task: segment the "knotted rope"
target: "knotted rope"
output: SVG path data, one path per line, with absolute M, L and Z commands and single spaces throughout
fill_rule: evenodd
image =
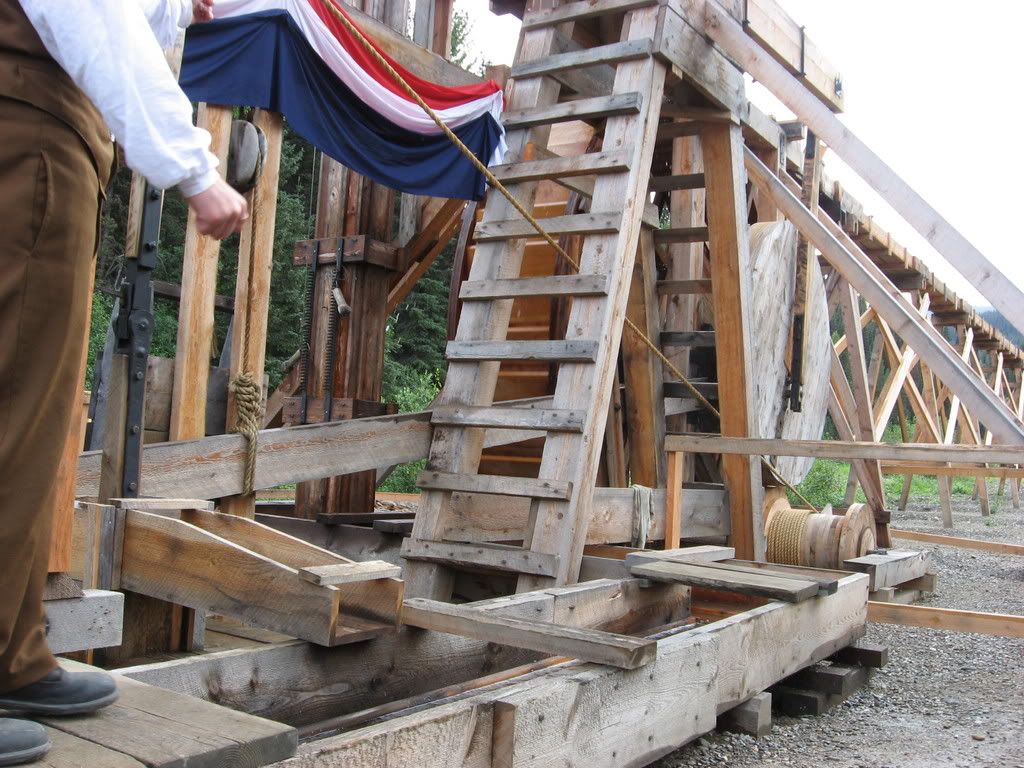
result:
M 236 431 L 245 438 L 247 450 L 244 469 L 243 486 L 243 496 L 253 493 L 258 447 L 258 441 L 264 413 L 261 383 L 249 369 L 249 352 L 251 332 L 251 320 L 247 311 L 241 318 L 244 324 L 240 371 L 229 384 L 229 390 L 234 395 Z M 256 237 L 260 198 L 259 182 L 262 172 L 263 158 L 261 149 L 257 154 L 255 176 L 256 182 L 251 192 L 250 201 L 249 241 L 247 279 L 247 286 L 251 288 L 255 275 Z
M 371 42 L 337 5 L 337 0 L 321 0 L 330 12 L 356 39 L 365 50 L 385 69 L 395 82 L 429 116 L 442 132 L 462 153 L 486 179 L 489 184 L 504 196 L 512 206 L 556 252 L 579 273 L 580 265 L 543 227 L 540 223 L 525 207 L 455 134 L 403 77 L 374 46 Z M 634 323 L 627 316 L 622 322 L 688 389 L 700 405 L 719 419 L 721 414 L 697 389 L 695 385 L 671 362 L 651 339 Z M 776 480 L 812 509 L 817 508 L 790 483 L 782 477 L 767 458 L 759 456 L 760 460 Z

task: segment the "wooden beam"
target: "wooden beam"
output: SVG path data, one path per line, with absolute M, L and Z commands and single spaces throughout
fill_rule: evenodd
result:
M 891 529 L 891 533 L 894 537 L 904 539 L 939 545 L 971 549 L 1001 554 L 1024 555 L 1024 545 L 942 535 L 915 531 Z
M 784 213 L 810 241 L 814 243 L 824 256 L 894 330 L 912 346 L 926 363 L 950 386 L 956 388 L 963 401 L 985 422 L 1002 441 L 1009 443 L 1024 443 L 1024 429 L 1002 400 L 997 397 L 960 358 L 934 327 L 923 321 L 913 306 L 894 288 L 874 265 L 862 262 L 845 248 L 749 150 L 745 155 L 746 166 L 754 183 L 764 188 Z
M 464 606 L 423 599 L 408 599 L 403 603 L 402 621 L 407 625 L 525 648 L 550 654 L 606 664 L 623 669 L 635 669 L 654 661 L 658 645 L 652 641 L 590 629 L 562 626 L 552 623 L 520 620 Z
M 868 601 L 868 620 L 877 623 L 884 623 L 968 633 L 992 635 L 1011 638 L 1024 638 L 1024 616 L 949 609 L 930 606 L 906 605 L 895 603 Z
M 877 155 L 842 123 L 806 88 L 775 61 L 758 53 L 756 44 L 744 32 L 741 26 L 712 1 L 705 5 L 706 33 L 755 79 L 767 88 L 828 145 L 833 151 L 868 183 L 995 307 L 1019 330 L 1024 330 L 1024 292 L 951 225 Z
M 742 166 L 743 140 L 739 126 L 734 124 L 706 125 L 701 136 L 706 184 L 712 290 L 717 348 L 717 363 L 722 433 L 728 435 L 747 436 L 756 434 L 756 399 L 754 395 L 755 376 L 749 352 L 753 343 L 750 310 L 752 303 L 751 269 L 746 216 L 745 172 Z M 763 492 L 760 462 L 748 456 L 725 456 L 722 465 L 730 498 L 731 542 L 741 559 L 764 559 L 764 541 L 761 514 Z
M 250 216 L 241 233 L 238 258 L 230 369 L 232 381 L 244 373 L 251 375 L 262 389 L 266 354 L 266 341 L 273 261 L 278 183 L 283 137 L 283 120 L 280 114 L 257 108 L 252 121 L 266 136 L 268 151 L 261 175 L 250 197 Z M 250 494 L 222 500 L 221 508 L 223 512 L 251 518 L 255 515 L 255 495 Z M 238 405 L 233 391 L 229 387 L 226 430 L 233 431 L 238 428 Z
M 986 463 L 1016 464 L 1021 459 L 1020 449 L 1010 446 L 984 446 L 938 445 L 922 443 L 891 444 L 854 441 L 767 439 L 731 437 L 706 434 L 680 433 L 666 435 L 666 451 L 692 451 L 708 453 L 742 453 L 748 455 L 778 455 L 844 459 L 857 459 L 900 462 L 907 461 Z

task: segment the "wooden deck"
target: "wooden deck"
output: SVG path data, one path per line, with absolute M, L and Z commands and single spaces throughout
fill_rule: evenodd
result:
M 289 726 L 225 708 L 207 701 L 117 676 L 120 698 L 115 704 L 95 714 L 41 720 L 48 730 L 53 746 L 50 752 L 38 765 L 53 768 L 186 768 L 255 768 L 285 759 L 295 754 L 298 734 Z M 85 665 L 62 659 L 64 668 L 77 670 L 90 669 Z

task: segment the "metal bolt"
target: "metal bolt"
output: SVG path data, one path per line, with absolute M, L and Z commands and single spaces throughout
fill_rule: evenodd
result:
M 149 241 L 145 243 L 145 250 L 151 252 L 156 250 L 157 246 L 157 241 Z
M 138 485 L 135 481 L 131 481 L 128 485 L 129 490 L 133 491 L 133 492 L 137 490 Z
M 149 325 L 147 320 L 143 319 L 143 320 L 139 321 L 139 326 L 138 324 L 139 329 L 144 331 L 148 329 Z
M 136 380 L 142 380 L 144 375 L 142 371 L 137 371 L 134 376 Z
M 160 199 L 161 194 L 160 190 L 154 189 L 150 189 L 150 200 L 155 201 Z
M 139 434 L 140 430 L 139 425 L 132 425 L 131 428 L 131 434 L 135 435 Z

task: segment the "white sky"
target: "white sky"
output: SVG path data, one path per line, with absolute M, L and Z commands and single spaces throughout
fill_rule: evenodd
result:
M 843 75 L 846 109 L 841 119 L 1018 285 L 1024 285 L 1024 265 L 1017 230 L 1024 213 L 1017 195 L 1017 180 L 1024 176 L 1024 155 L 1016 139 L 1024 116 L 1018 84 L 1021 48 L 1020 28 L 1024 27 L 1024 3 L 1017 0 L 973 0 L 968 5 L 956 0 L 779 0 Z M 826 154 L 826 167 L 890 233 L 976 307 L 989 304 L 909 227 L 831 154 Z M 518 19 L 490 15 L 486 0 L 456 0 L 456 7 L 467 9 L 472 20 L 471 45 L 486 63 L 511 63 L 518 36 Z M 782 119 L 790 116 L 755 87 L 749 95 L 763 110 Z

